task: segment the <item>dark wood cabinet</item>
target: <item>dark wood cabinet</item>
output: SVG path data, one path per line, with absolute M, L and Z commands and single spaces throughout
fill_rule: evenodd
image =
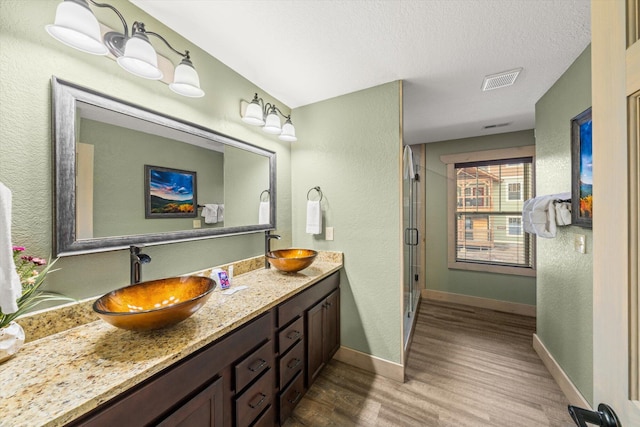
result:
M 219 378 L 177 410 L 163 421 L 158 424 L 158 427 L 183 427 L 206 426 L 214 427 L 223 425 L 223 394 L 222 379 Z
M 69 425 L 87 427 L 122 426 L 132 427 L 157 425 L 163 422 L 168 426 L 181 425 L 177 420 L 190 419 L 188 427 L 208 427 L 213 424 L 207 423 L 206 406 L 207 399 L 214 408 L 214 412 L 210 412 L 215 426 L 230 426 L 237 423 L 229 413 L 236 392 L 231 385 L 232 366 L 240 364 L 259 351 L 265 346 L 271 345 L 270 362 L 273 367 L 273 311 L 269 311 L 261 316 L 183 360 L 169 367 L 152 377 L 100 406 Z
M 191 427 L 261 427 L 277 425 L 287 419 L 321 369 L 339 348 L 339 273 L 336 272 L 246 324 L 98 407 L 67 425 L 74 427 L 132 426 Z
M 307 386 L 310 386 L 324 366 L 333 356 L 339 347 L 339 289 L 335 289 L 331 294 L 311 308 L 306 312 L 307 328 Z
M 333 356 L 339 347 L 340 342 L 339 317 L 339 273 L 336 272 L 282 304 L 278 308 L 279 385 L 279 418 L 281 425 L 287 419 L 310 385 L 324 366 Z

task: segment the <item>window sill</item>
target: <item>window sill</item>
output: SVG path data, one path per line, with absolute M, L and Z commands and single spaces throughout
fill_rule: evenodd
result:
M 532 268 L 503 266 L 486 264 L 462 262 L 448 262 L 448 268 L 451 269 L 473 271 L 503 274 L 531 277 L 536 277 L 536 270 Z

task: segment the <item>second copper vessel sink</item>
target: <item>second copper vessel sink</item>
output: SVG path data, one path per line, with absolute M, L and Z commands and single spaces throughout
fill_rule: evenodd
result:
M 216 285 L 214 281 L 206 277 L 194 276 L 182 276 L 144 282 L 121 288 L 106 294 L 94 302 L 93 309 L 103 320 L 117 327 L 130 330 L 150 330 L 162 328 L 176 324 L 189 317 L 201 308 L 209 298 Z
M 318 254 L 317 251 L 306 249 L 285 249 L 281 250 L 277 250 L 266 253 L 266 258 L 272 266 L 281 271 L 288 272 L 296 272 L 304 269 L 310 266 L 313 262 Z

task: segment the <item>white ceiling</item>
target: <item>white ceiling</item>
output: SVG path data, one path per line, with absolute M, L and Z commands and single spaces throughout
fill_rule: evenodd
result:
M 562 74 L 590 42 L 590 0 L 208 0 L 129 0 L 291 108 L 295 108 L 399 79 L 404 80 L 404 140 L 409 144 L 438 141 L 534 128 L 534 104 Z M 486 92 L 480 91 L 484 76 L 520 67 L 524 69 L 513 86 Z M 491 130 L 483 130 L 483 126 L 507 122 L 511 125 Z M 295 124 L 295 110 L 291 118 Z M 246 98 L 251 94 L 238 94 Z M 198 59 L 193 57 L 196 68 Z

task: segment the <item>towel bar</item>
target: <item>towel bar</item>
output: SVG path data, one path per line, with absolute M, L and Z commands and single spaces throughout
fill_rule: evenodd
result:
M 323 197 L 323 194 L 319 186 L 315 186 L 317 187 L 313 187 L 310 189 L 309 190 L 307 194 L 307 200 L 310 200 L 309 196 L 311 192 L 312 191 L 314 190 L 319 193 L 320 197 L 319 201 L 322 201 Z

